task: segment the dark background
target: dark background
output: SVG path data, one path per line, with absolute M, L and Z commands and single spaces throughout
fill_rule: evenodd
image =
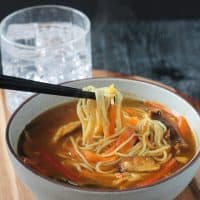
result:
M 8 0 L 0 3 L 0 19 L 12 12 L 18 9 L 30 6 L 44 4 L 55 4 L 71 6 L 85 12 L 89 17 L 92 23 L 92 42 L 93 64 L 94 68 L 99 69 L 105 69 L 130 74 L 135 74 L 163 82 L 195 98 L 200 99 L 200 1 L 156 0 L 64 0 L 34 0 Z

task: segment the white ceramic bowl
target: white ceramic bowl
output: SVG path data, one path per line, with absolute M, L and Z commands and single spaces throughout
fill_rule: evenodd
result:
M 158 200 L 162 199 L 166 200 L 175 198 L 188 184 L 194 176 L 200 165 L 200 147 L 199 143 L 200 133 L 200 118 L 198 114 L 188 102 L 173 92 L 153 84 L 148 83 L 143 81 L 111 78 L 100 78 L 96 79 L 91 79 L 81 80 L 67 83 L 64 85 L 81 88 L 85 86 L 92 85 L 98 87 L 107 86 L 114 83 L 116 87 L 121 90 L 132 94 L 140 99 L 146 99 L 159 102 L 176 111 L 186 117 L 191 127 L 196 135 L 197 143 L 197 151 L 195 157 L 183 168 L 171 176 L 152 185 L 147 187 L 122 191 L 99 190 L 91 189 L 84 189 L 77 187 L 56 182 L 41 176 L 32 171 L 23 164 L 19 159 L 17 153 L 17 146 L 20 135 L 26 124 L 27 124 L 41 113 L 59 104 L 72 100 L 72 98 L 61 97 L 48 95 L 37 95 L 31 98 L 22 105 L 20 107 L 11 118 L 7 127 L 6 139 L 7 141 L 9 154 L 13 165 L 16 172 L 19 177 L 24 183 L 35 195 L 40 200 L 113 200 L 128 200 L 132 199 L 137 200 Z

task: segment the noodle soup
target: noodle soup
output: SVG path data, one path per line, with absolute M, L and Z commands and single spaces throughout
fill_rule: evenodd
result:
M 123 99 L 120 93 L 117 93 L 115 88 L 111 87 L 106 89 L 111 95 L 105 97 L 105 89 L 96 93 L 96 101 L 83 99 L 77 102 L 73 102 L 61 105 L 51 109 L 39 116 L 26 126 L 21 136 L 18 147 L 19 154 L 23 162 L 33 170 L 44 176 L 60 181 L 83 187 L 90 187 L 120 189 L 120 190 L 150 185 L 166 177 L 181 168 L 191 160 L 195 153 L 195 141 L 191 130 L 185 118 L 163 106 L 157 103 L 148 101 L 139 101 L 128 98 Z M 93 88 L 88 89 L 93 91 Z

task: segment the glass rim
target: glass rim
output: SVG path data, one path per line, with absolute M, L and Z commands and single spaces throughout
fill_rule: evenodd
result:
M 86 22 L 86 27 L 84 30 L 84 32 L 74 39 L 67 42 L 66 44 L 69 44 L 74 43 L 80 40 L 86 36 L 90 31 L 91 25 L 91 23 L 87 15 L 81 11 L 80 11 L 77 9 L 71 7 L 60 5 L 56 5 L 53 4 L 49 5 L 43 5 L 27 7 L 22 9 L 20 9 L 8 15 L 4 18 L 2 20 L 0 26 L 0 35 L 1 39 L 13 46 L 25 49 L 33 50 L 51 48 L 53 47 L 38 47 L 21 44 L 11 40 L 7 38 L 4 29 L 7 19 L 8 20 L 18 14 L 22 13 L 22 12 L 34 9 L 43 8 L 57 8 L 62 9 L 67 11 L 71 11 L 76 14 L 83 18 Z M 57 45 L 60 46 L 62 45 Z M 56 45 L 55 48 L 57 47 Z

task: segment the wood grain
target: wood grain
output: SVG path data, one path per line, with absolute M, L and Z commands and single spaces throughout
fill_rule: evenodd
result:
M 2 98 L 2 91 L 0 91 L 0 124 L 1 122 L 0 129 L 0 145 L 1 149 L 0 158 L 1 162 L 0 171 L 1 178 L 0 185 L 0 191 L 1 189 L 0 195 L 0 199 L 4 199 L 9 200 L 14 199 L 18 200 L 18 192 L 16 186 L 15 180 L 15 176 L 10 162 L 7 153 L 7 148 L 5 142 L 5 134 L 6 122 L 7 120 L 6 119 L 3 101 Z M 8 186 L 13 189 L 11 190 L 6 187 Z
M 4 100 L 3 93 L 0 89 L 0 124 L 1 122 L 0 131 L 0 152 L 1 150 L 0 158 L 1 162 L 0 169 L 0 175 L 1 179 L 0 184 L 0 200 L 34 200 L 33 195 L 26 188 L 17 177 L 16 177 L 10 161 L 8 155 L 7 149 L 5 141 L 5 130 L 9 114 L 5 106 L 5 102 Z
M 5 142 L 5 130 L 7 122 L 8 119 L 10 115 L 6 109 L 4 95 L 3 97 L 3 93 L 0 89 L 0 153 L 0 158 L 1 162 L 0 169 L 0 200 L 36 200 L 33 196 L 32 194 L 17 177 L 16 177 L 10 161 L 8 156 L 7 149 Z M 200 170 L 199 170 L 196 175 L 195 177 L 189 185 L 176 199 L 177 200 L 199 200 L 200 198 Z M 144 81 L 151 82 L 151 80 L 142 78 L 137 76 L 132 76 L 124 75 L 119 73 L 115 73 L 106 71 L 98 70 L 94 70 L 93 72 L 93 76 L 98 77 L 121 77 L 139 79 Z M 196 101 L 195 101 L 191 98 L 190 98 L 183 94 L 181 94 L 182 96 L 192 103 L 195 108 L 200 112 L 200 102 Z M 167 87 L 169 89 L 174 91 L 174 89 L 173 88 Z

